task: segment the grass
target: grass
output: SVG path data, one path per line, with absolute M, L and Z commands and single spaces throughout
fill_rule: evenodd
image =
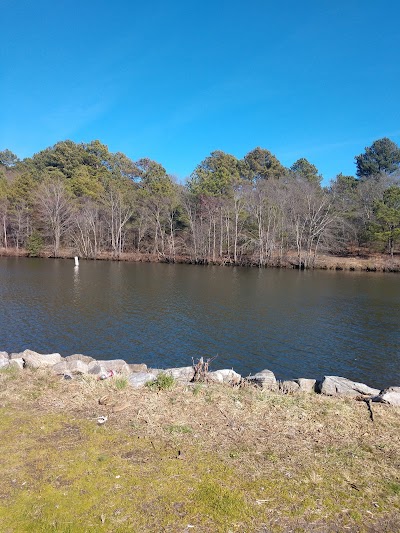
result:
M 114 381 L 115 383 L 115 388 L 118 390 L 124 390 L 128 385 L 128 379 L 125 377 L 116 377 Z
M 16 373 L 0 372 L 0 531 L 15 532 L 170 532 L 190 530 L 205 532 L 400 531 L 400 410 L 379 404 L 373 406 L 375 419 L 372 424 L 364 402 L 304 395 L 292 396 L 261 392 L 253 387 L 238 389 L 214 385 L 202 387 L 201 394 L 194 395 L 192 387 L 176 386 L 167 390 L 118 388 L 113 380 L 97 381 L 86 377 L 67 382 L 44 371 L 25 371 Z M 97 417 L 108 415 L 108 421 L 99 427 Z
M 163 372 L 162 372 L 160 373 L 159 373 L 154 381 L 148 382 L 147 381 L 146 386 L 150 389 L 161 391 L 164 390 L 168 390 L 174 387 L 175 385 L 175 379 L 170 375 Z

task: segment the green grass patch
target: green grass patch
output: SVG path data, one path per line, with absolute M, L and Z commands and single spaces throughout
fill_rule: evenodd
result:
M 163 372 L 160 372 L 154 381 L 148 382 L 146 384 L 147 387 L 153 390 L 168 390 L 174 387 L 175 385 L 175 379 L 170 375 Z
M 124 377 L 116 377 L 114 381 L 116 390 L 121 390 L 119 391 L 126 389 L 128 385 L 128 379 Z

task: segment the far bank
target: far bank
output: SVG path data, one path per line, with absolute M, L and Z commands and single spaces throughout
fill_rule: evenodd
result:
M 309 270 L 327 270 L 369 272 L 381 272 L 396 273 L 400 272 L 400 254 L 396 254 L 392 257 L 386 254 L 363 252 L 354 254 L 340 255 L 321 254 L 315 257 L 311 266 L 305 268 Z M 185 255 L 179 255 L 171 256 L 160 254 L 138 252 L 134 253 L 121 253 L 117 255 L 110 252 L 100 252 L 94 257 L 84 257 L 88 260 L 151 263 L 168 263 L 223 266 L 252 267 L 260 268 L 260 265 L 254 262 L 249 258 L 244 258 L 240 261 L 234 262 L 231 258 L 215 259 L 198 259 Z M 276 254 L 263 268 L 304 269 L 304 263 L 299 260 L 295 253 L 287 253 L 281 256 Z M 34 257 L 24 248 L 0 247 L 0 257 Z M 72 259 L 79 254 L 72 249 L 62 248 L 56 258 L 61 259 Z M 55 259 L 50 248 L 42 251 L 35 257 Z

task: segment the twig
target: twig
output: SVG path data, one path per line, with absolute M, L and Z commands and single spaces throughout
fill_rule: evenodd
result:
M 374 421 L 374 415 L 372 409 L 371 398 L 368 398 L 364 400 L 367 405 L 370 414 L 370 418 L 373 423 Z
M 205 361 L 204 361 L 203 357 L 200 358 L 197 363 L 195 363 L 193 357 L 192 359 L 192 363 L 194 371 L 194 374 L 193 381 L 196 382 L 198 381 L 207 382 L 207 376 L 209 369 L 209 367 L 210 363 L 218 356 L 213 356 L 215 357 L 210 358 Z

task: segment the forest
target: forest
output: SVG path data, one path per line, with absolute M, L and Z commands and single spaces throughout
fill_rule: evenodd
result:
M 98 140 L 87 143 L 76 143 L 70 140 L 62 141 L 37 153 L 33 157 L 20 160 L 9 148 L 0 152 L 0 247 L 11 253 L 24 251 L 31 256 L 45 254 L 57 257 L 67 253 L 93 259 L 106 256 L 117 259 L 126 254 L 141 255 L 164 261 L 184 261 L 202 264 L 229 264 L 267 266 L 287 264 L 288 260 L 302 268 L 313 268 L 319 253 L 345 256 L 366 253 L 384 253 L 391 257 L 399 253 L 400 229 L 400 148 L 391 139 L 383 138 L 374 142 L 355 158 L 356 176 L 339 174 L 328 186 L 321 186 L 322 178 L 315 166 L 303 157 L 287 169 L 269 150 L 257 147 L 240 159 L 219 150 L 213 152 L 197 165 L 185 184 L 178 183 L 160 163 L 146 158 L 133 161 L 121 152 L 112 153 Z

